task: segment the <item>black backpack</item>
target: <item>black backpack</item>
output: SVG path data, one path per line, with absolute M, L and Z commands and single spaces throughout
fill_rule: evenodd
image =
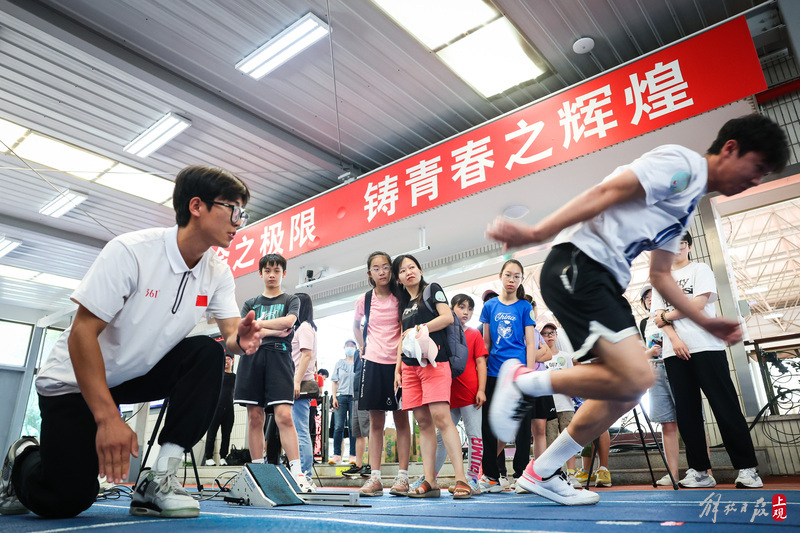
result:
M 464 332 L 460 320 L 452 310 L 453 322 L 447 326 L 445 330 L 448 350 L 450 354 L 449 361 L 451 368 L 451 374 L 452 378 L 458 378 L 464 371 L 468 362 L 469 352 Z M 426 306 L 433 314 L 438 315 L 437 311 L 433 309 L 428 301 L 431 295 L 430 285 L 427 285 L 423 291 L 422 297 Z

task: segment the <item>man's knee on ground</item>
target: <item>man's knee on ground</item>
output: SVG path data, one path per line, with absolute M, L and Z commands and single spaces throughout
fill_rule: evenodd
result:
M 95 478 L 95 485 L 87 484 L 83 486 L 65 485 L 65 489 L 59 494 L 57 506 L 50 506 L 46 509 L 41 509 L 34 507 L 33 511 L 38 515 L 48 519 L 69 518 L 75 517 L 84 511 L 90 508 L 96 500 L 99 490 L 99 484 Z

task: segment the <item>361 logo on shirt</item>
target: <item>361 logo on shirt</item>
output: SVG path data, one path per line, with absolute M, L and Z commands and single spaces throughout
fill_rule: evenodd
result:
M 153 298 L 157 298 L 158 294 L 159 291 L 157 290 L 150 289 L 146 289 L 146 293 L 145 296 L 148 297 Z

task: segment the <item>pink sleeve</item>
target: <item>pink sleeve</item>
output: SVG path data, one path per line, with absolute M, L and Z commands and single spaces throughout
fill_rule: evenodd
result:
M 364 317 L 365 313 L 365 294 L 361 294 L 356 302 L 355 308 L 354 321 L 359 321 Z

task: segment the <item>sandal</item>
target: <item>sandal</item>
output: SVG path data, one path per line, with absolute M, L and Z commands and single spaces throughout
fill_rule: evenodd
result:
M 470 486 L 466 482 L 458 480 L 460 481 L 456 481 L 453 494 L 453 499 L 468 499 L 472 497 L 472 491 Z
M 438 488 L 433 489 L 427 480 L 422 482 L 416 490 L 408 492 L 408 497 L 413 498 L 440 498 L 440 489 Z

